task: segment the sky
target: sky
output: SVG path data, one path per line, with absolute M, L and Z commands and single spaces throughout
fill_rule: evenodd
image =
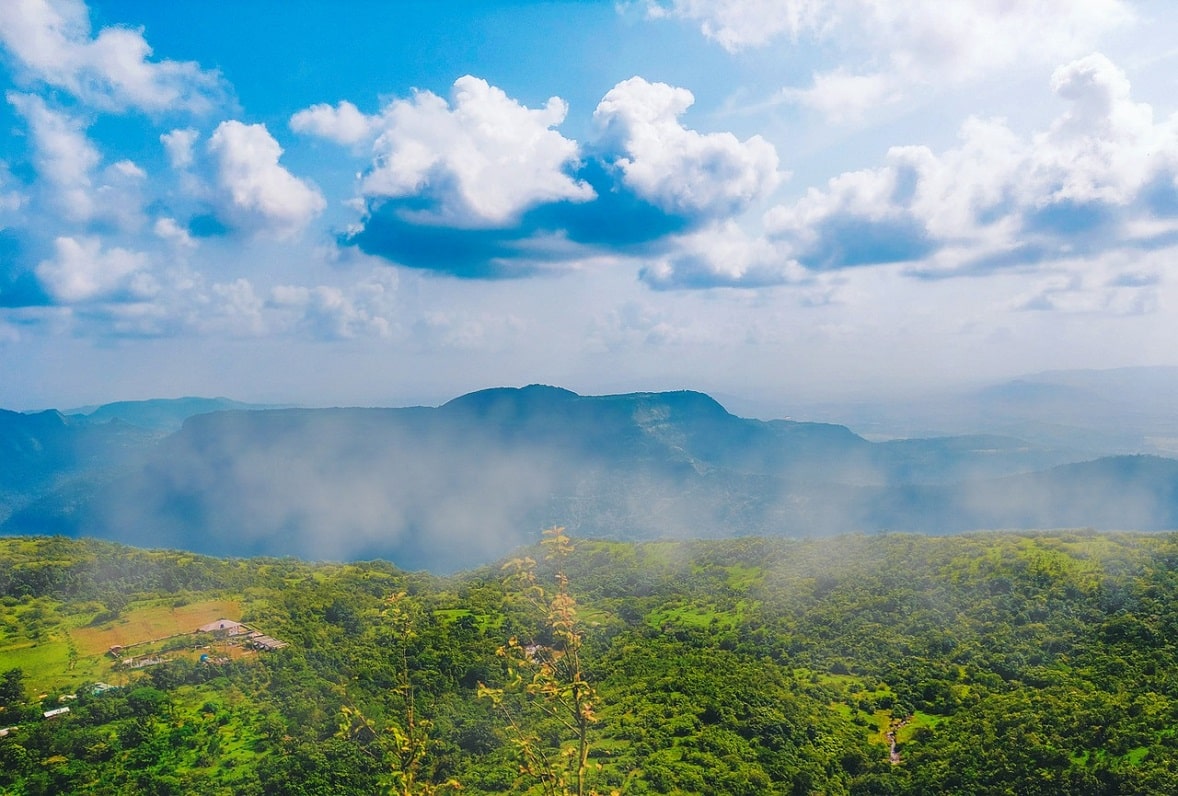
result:
M 104 0 L 8 0 L 0 15 L 0 406 L 20 410 L 189 395 L 308 405 L 432 405 L 480 387 L 548 383 L 588 394 L 687 388 L 740 399 L 782 417 L 795 402 L 909 394 L 1046 370 L 1178 364 L 1178 54 L 1178 5 L 1126 0 L 960 0 L 633 0 L 602 2 Z

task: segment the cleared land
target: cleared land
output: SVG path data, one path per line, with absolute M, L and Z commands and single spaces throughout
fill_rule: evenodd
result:
M 29 686 L 38 691 L 67 687 L 82 681 L 122 682 L 128 675 L 111 670 L 112 661 L 106 654 L 113 645 L 127 646 L 193 632 L 201 625 L 222 618 L 237 618 L 240 614 L 240 602 L 235 600 L 204 600 L 176 606 L 170 602 L 158 601 L 134 604 L 117 619 L 97 626 L 77 626 L 87 620 L 84 615 L 62 616 L 52 609 L 45 609 L 38 638 L 18 637 L 0 646 L 0 671 L 18 667 L 25 673 Z
M 80 655 L 104 654 L 114 645 L 126 646 L 195 631 L 197 627 L 221 618 L 238 619 L 241 610 L 239 601 L 227 600 L 211 600 L 191 603 L 182 606 L 166 605 L 153 605 L 135 608 L 126 612 L 120 618 L 96 627 L 83 627 L 72 630 L 70 634 Z

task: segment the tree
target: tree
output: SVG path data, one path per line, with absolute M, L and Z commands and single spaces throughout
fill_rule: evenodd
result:
M 417 716 L 414 689 L 410 678 L 407 645 L 416 634 L 419 606 L 407 600 L 405 592 L 398 592 L 386 599 L 386 607 L 382 614 L 399 640 L 398 690 L 403 700 L 403 716 L 400 724 L 392 723 L 379 733 L 373 723 L 356 707 L 346 704 L 341 710 L 340 734 L 352 740 L 364 743 L 369 751 L 374 745 L 390 771 L 391 792 L 401 796 L 434 796 L 446 789 L 460 790 L 460 784 L 454 779 L 438 784 L 422 779 L 422 765 L 430 746 L 431 721 Z
M 0 677 L 0 707 L 11 708 L 24 702 L 24 674 L 22 669 L 18 668 L 6 670 Z
M 554 589 L 548 591 L 538 582 L 534 560 L 529 557 L 511 560 L 504 568 L 512 571 L 509 580 L 526 603 L 542 614 L 545 639 L 536 638 L 525 644 L 515 635 L 497 653 L 508 660 L 509 679 L 503 688 L 495 689 L 480 683 L 479 694 L 490 699 L 503 713 L 516 738 L 524 762 L 523 770 L 538 780 L 547 796 L 586 796 L 591 727 L 597 720 L 595 715 L 596 691 L 588 679 L 581 655 L 584 642 L 584 636 L 564 565 L 574 548 L 563 527 L 557 526 L 543 531 L 542 545 L 546 550 L 546 559 L 555 564 Z M 571 736 L 572 745 L 560 752 L 567 762 L 563 766 L 531 735 L 524 731 L 520 716 L 513 712 L 506 697 L 510 693 L 518 694 L 556 722 L 565 736 Z

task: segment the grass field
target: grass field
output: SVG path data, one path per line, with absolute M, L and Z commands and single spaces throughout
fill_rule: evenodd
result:
M 27 636 L 10 639 L 0 646 L 0 672 L 18 667 L 25 673 L 27 688 L 36 693 L 71 689 L 82 683 L 102 680 L 116 684 L 125 676 L 112 670 L 112 659 L 106 654 L 112 645 L 125 646 L 191 632 L 202 625 L 221 618 L 236 619 L 240 614 L 240 603 L 230 600 L 205 600 L 178 606 L 162 601 L 131 605 L 120 618 L 98 626 L 76 626 L 87 619 L 83 616 L 64 617 L 50 609 L 43 610 L 36 639 Z
M 241 611 L 240 602 L 227 600 L 209 600 L 178 606 L 156 603 L 127 610 L 119 619 L 96 627 L 82 627 L 72 630 L 71 635 L 81 656 L 104 654 L 114 645 L 126 646 L 194 631 L 197 627 L 221 618 L 238 619 Z

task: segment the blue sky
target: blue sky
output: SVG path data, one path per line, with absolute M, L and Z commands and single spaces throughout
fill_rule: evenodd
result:
M 0 404 L 19 409 L 195 394 L 318 405 L 434 403 L 479 387 L 545 382 L 587 393 L 688 387 L 743 398 L 773 414 L 801 400 L 914 392 L 1056 368 L 1177 364 L 1178 148 L 1178 9 L 1168 2 L 1046 0 L 1036 3 L 856 0 L 635 0 L 631 2 L 128 2 L 13 0 L 0 8 Z

